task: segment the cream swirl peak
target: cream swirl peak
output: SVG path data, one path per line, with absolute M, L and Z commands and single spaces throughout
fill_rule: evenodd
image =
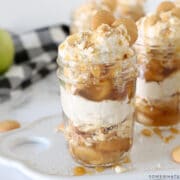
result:
M 149 14 L 146 16 L 140 19 L 137 23 L 139 34 L 138 42 L 139 40 L 140 42 L 149 45 L 164 46 L 168 46 L 173 45 L 176 47 L 180 47 L 180 8 L 175 6 L 175 4 L 171 2 L 164 2 L 160 4 L 155 13 Z
M 129 58 L 134 56 L 134 52 L 131 46 L 135 41 L 137 37 L 137 33 L 135 24 L 132 20 L 123 18 L 119 20 L 115 20 L 115 19 L 111 13 L 107 11 L 100 11 L 92 18 L 92 31 L 82 32 L 74 34 L 68 37 L 59 47 L 59 57 L 67 61 L 69 60 L 86 62 L 101 63 L 109 63 Z

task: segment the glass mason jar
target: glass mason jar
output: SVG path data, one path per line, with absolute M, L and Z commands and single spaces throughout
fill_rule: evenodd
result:
M 158 45 L 154 46 L 142 43 L 140 41 L 136 43 L 137 59 L 138 66 L 139 70 L 139 76 L 137 80 L 136 101 L 136 107 L 137 121 L 145 125 L 158 127 L 166 127 L 180 123 L 180 57 L 178 48 L 173 45 L 163 46 Z M 146 42 L 150 42 L 152 40 L 148 39 L 150 40 Z
M 65 61 L 62 59 L 58 59 L 59 68 L 57 74 L 60 81 L 61 99 L 62 108 L 64 113 L 64 117 L 66 121 L 65 131 L 65 135 L 68 142 L 70 152 L 76 161 L 86 166 L 110 166 L 120 161 L 129 151 L 132 145 L 134 120 L 134 108 L 133 103 L 135 94 L 135 90 L 137 73 L 134 64 L 135 57 L 121 61 L 117 61 L 110 64 L 97 64 L 74 61 Z

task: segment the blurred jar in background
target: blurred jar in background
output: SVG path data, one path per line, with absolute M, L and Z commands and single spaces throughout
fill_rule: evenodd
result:
M 175 4 L 179 7 L 180 7 L 180 0 L 175 0 Z
M 116 17 L 118 17 L 122 16 L 131 18 L 135 21 L 139 20 L 139 19 L 145 15 L 144 8 L 144 6 L 145 0 L 118 0 L 116 12 L 115 12 Z
M 86 31 L 90 29 L 91 27 L 91 20 L 94 15 L 100 10 L 104 10 L 112 12 L 117 19 L 121 17 L 129 17 L 136 21 L 143 16 L 144 16 L 144 0 L 92 0 L 82 5 L 75 10 L 72 16 L 71 33 L 72 34 L 74 33 Z
M 176 7 L 174 3 L 170 2 L 163 2 L 158 6 L 156 13 L 148 15 L 140 20 L 137 24 L 138 25 L 139 37 L 136 43 L 137 59 L 139 71 L 139 76 L 137 81 L 136 100 L 136 105 L 137 121 L 145 125 L 156 126 L 164 127 L 178 124 L 180 121 L 180 18 L 179 14 L 180 12 L 180 8 Z

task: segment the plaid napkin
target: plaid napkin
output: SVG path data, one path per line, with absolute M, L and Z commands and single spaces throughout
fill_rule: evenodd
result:
M 15 46 L 15 61 L 13 66 L 9 70 L 9 71 L 2 76 L 0 76 L 0 102 L 8 99 L 12 96 L 13 92 L 20 89 L 22 90 L 26 88 L 32 84 L 45 77 L 57 68 L 56 64 L 57 52 L 57 48 L 58 44 L 62 42 L 69 33 L 69 29 L 68 26 L 61 24 L 63 25 L 57 25 L 55 26 L 38 29 L 34 31 L 25 33 L 21 35 L 13 35 L 13 38 Z

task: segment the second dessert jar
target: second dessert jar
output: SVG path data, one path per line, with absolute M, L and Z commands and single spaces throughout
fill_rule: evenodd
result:
M 143 18 L 137 23 L 139 32 L 139 36 L 136 44 L 136 48 L 138 56 L 137 60 L 139 69 L 139 76 L 137 80 L 136 103 L 137 121 L 145 125 L 154 126 L 165 127 L 178 124 L 180 121 L 180 8 L 176 7 L 174 3 L 170 2 L 164 2 L 159 5 L 156 12 L 152 14 L 150 14 Z

